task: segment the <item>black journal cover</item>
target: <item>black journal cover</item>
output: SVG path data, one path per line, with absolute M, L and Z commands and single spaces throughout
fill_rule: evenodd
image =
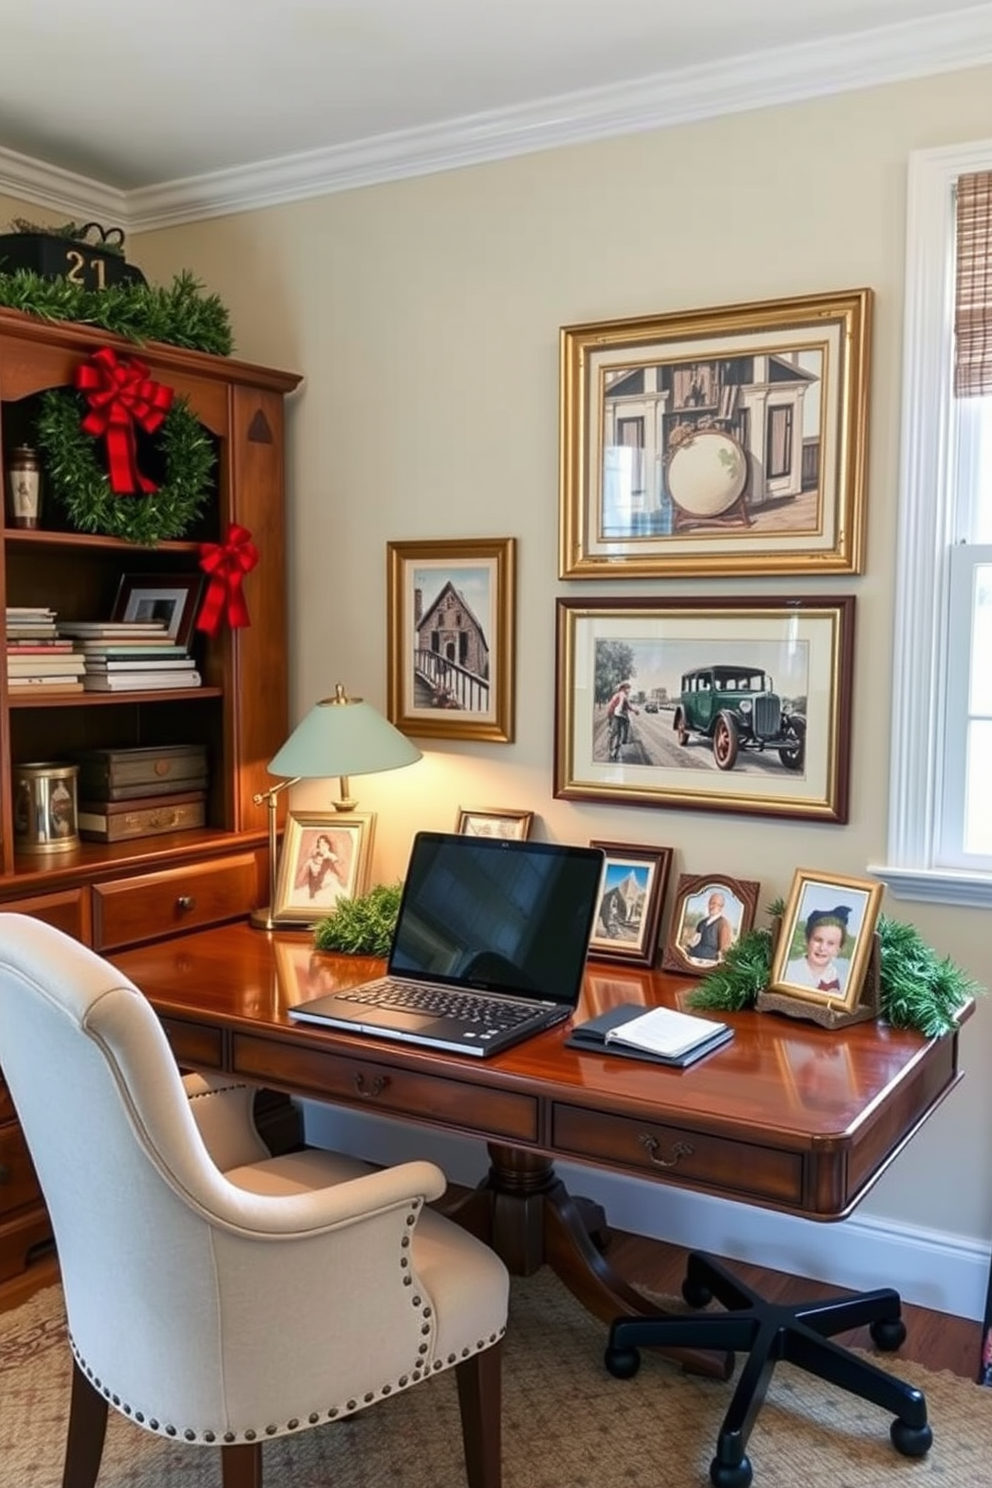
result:
M 606 1041 L 605 1034 L 649 1010 L 641 1004 L 623 1004 L 612 1008 L 592 1019 L 573 1028 L 571 1035 L 565 1041 L 565 1046 L 588 1052 L 602 1053 L 659 1064 L 672 1068 L 684 1068 L 729 1042 L 733 1037 L 733 1028 L 723 1025 L 717 1026 L 712 1037 L 706 1039 L 679 1056 L 671 1057 Z

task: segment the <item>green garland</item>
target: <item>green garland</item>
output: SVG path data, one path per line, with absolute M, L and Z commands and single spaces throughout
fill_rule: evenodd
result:
M 329 915 L 317 923 L 314 930 L 314 946 L 318 951 L 368 955 L 383 957 L 388 954 L 402 891 L 402 883 L 390 885 L 379 884 L 365 894 L 353 899 L 340 899 Z
M 879 1014 L 893 1027 L 912 1028 L 932 1038 L 949 1032 L 956 1026 L 956 1015 L 966 1002 L 984 990 L 947 958 L 941 958 L 926 944 L 913 926 L 880 916 L 876 926 L 880 956 L 879 981 Z M 694 1008 L 733 1011 L 753 1007 L 760 992 L 767 987 L 773 951 L 772 931 L 758 928 L 745 933 L 727 952 L 724 961 L 695 988 L 686 1001 Z M 780 916 L 784 906 L 779 902 L 771 906 L 770 914 Z
M 165 460 L 165 480 L 156 491 L 147 495 L 119 495 L 112 490 L 108 477 L 98 462 L 96 441 L 79 426 L 88 406 L 80 394 L 62 389 L 49 389 L 42 395 L 37 427 L 37 444 L 43 458 L 47 486 L 78 531 L 110 536 L 146 546 L 183 536 L 202 511 L 208 497 L 215 456 L 212 443 L 183 397 L 174 400 L 156 437 Z
M 186 270 L 175 277 L 170 287 L 152 286 L 138 282 L 115 284 L 94 291 L 67 279 L 43 277 L 31 270 L 19 269 L 8 273 L 0 272 L 0 305 L 51 320 L 72 322 L 99 327 L 138 344 L 155 341 L 224 356 L 232 354 L 233 342 L 228 311 L 216 294 L 202 295 L 202 285 Z

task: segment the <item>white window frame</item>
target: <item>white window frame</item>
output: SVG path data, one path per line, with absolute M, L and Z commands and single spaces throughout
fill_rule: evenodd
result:
M 948 698 L 946 667 L 949 627 L 949 548 L 952 541 L 953 494 L 948 443 L 950 424 L 954 275 L 953 183 L 964 173 L 992 169 L 992 139 L 915 153 L 909 159 L 902 416 L 892 707 L 888 845 L 886 865 L 869 865 L 869 872 L 883 880 L 896 898 L 974 906 L 992 906 L 992 872 L 946 869 L 936 865 Z

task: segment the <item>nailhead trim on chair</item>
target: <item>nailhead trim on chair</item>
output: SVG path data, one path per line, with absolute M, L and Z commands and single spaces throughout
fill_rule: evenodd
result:
M 428 1342 L 418 1345 L 418 1362 L 409 1372 L 364 1394 L 360 1403 L 355 1397 L 342 1405 L 331 1406 L 324 1412 L 310 1412 L 307 1417 L 308 1425 L 317 1425 L 324 1419 L 331 1421 L 355 1412 L 396 1391 L 401 1391 L 418 1382 L 431 1373 L 440 1371 L 496 1343 L 505 1333 L 504 1327 L 476 1343 L 473 1348 L 464 1348 L 459 1355 L 450 1352 L 444 1360 L 436 1359 L 430 1363 L 422 1357 L 431 1350 Z M 126 1415 L 153 1433 L 173 1438 L 181 1436 L 184 1441 L 212 1444 L 218 1440 L 217 1430 L 209 1428 L 179 1427 L 171 1423 L 162 1425 L 158 1419 L 134 1408 L 104 1385 L 83 1358 L 70 1334 L 69 1342 L 79 1368 L 97 1391 Z M 292 1417 L 282 1426 L 272 1422 L 261 1429 L 249 1428 L 240 1434 L 226 1430 L 219 1439 L 225 1444 L 236 1444 L 239 1440 L 249 1443 L 257 1440 L 260 1429 L 269 1438 L 299 1429 L 300 1417 Z M 409 1300 L 425 1320 L 434 1317 L 432 1304 L 425 1305 L 422 1296 L 415 1294 Z M 414 1278 L 409 1274 L 410 1260 L 405 1254 L 398 1263 L 406 1271 L 402 1278 L 403 1285 L 412 1285 Z M 415 1200 L 405 1223 L 412 1226 L 422 1205 L 421 1200 Z M 422 1335 L 430 1335 L 434 1329 L 428 1321 L 421 1328 Z M 411 1237 L 403 1235 L 400 1246 L 408 1248 Z M 202 1093 L 203 1098 L 221 1093 L 215 1090 Z

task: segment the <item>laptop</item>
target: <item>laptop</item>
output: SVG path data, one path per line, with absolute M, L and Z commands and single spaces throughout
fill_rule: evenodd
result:
M 384 977 L 288 1008 L 290 1018 L 384 1039 L 396 1040 L 477 1057 L 489 1057 L 571 1016 L 578 1002 L 604 858 L 601 849 L 420 831 L 414 840 Z

